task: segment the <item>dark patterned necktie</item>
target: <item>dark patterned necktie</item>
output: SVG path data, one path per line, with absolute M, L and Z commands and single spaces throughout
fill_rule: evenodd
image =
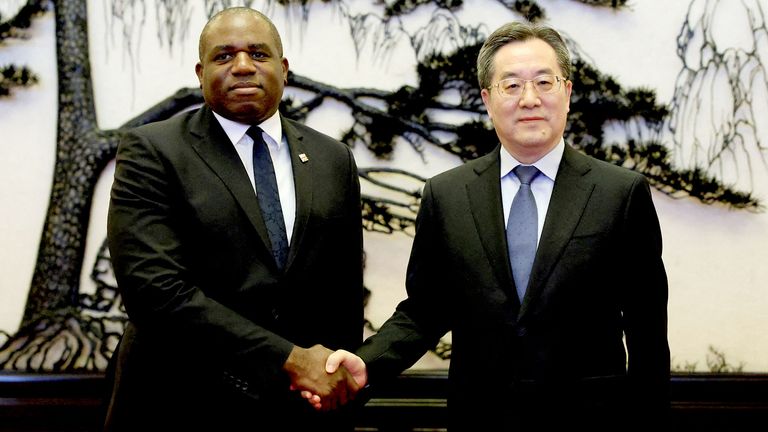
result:
M 522 303 L 527 287 L 532 266 L 536 253 L 538 224 L 537 219 L 537 209 L 535 200 L 531 190 L 531 182 L 540 172 L 536 167 L 518 165 L 512 172 L 520 179 L 521 185 L 512 202 L 506 230 L 511 269 L 519 298 Z
M 282 211 L 274 168 L 268 147 L 262 136 L 262 129 L 257 126 L 251 126 L 246 133 L 254 140 L 253 153 L 254 177 L 258 201 L 271 243 L 273 256 L 278 268 L 282 270 L 285 265 L 289 247 L 286 232 L 285 223 Z

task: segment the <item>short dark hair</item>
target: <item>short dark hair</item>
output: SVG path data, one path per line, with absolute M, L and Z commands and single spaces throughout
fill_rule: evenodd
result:
M 477 62 L 477 75 L 480 88 L 487 88 L 491 86 L 490 81 L 493 75 L 493 60 L 496 53 L 500 48 L 512 42 L 523 41 L 531 39 L 540 39 L 552 47 L 555 52 L 558 64 L 564 78 L 569 79 L 571 72 L 571 63 L 569 51 L 561 35 L 553 28 L 528 22 L 510 22 L 497 29 L 486 39 L 479 52 Z
M 221 17 L 233 14 L 247 14 L 254 15 L 265 21 L 269 26 L 275 40 L 279 57 L 283 58 L 283 48 L 280 35 L 274 23 L 265 15 L 259 11 L 248 7 L 230 7 L 222 10 L 213 15 L 208 21 L 201 32 L 199 40 L 199 57 L 202 61 L 203 53 L 203 41 L 211 25 Z

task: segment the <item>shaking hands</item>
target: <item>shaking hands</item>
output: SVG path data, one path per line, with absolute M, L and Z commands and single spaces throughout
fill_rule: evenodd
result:
M 306 399 L 316 410 L 325 411 L 338 408 L 353 400 L 360 389 L 367 384 L 367 367 L 361 358 L 350 352 L 344 350 L 332 351 L 319 344 L 307 349 L 296 346 L 290 354 L 284 366 L 291 379 L 291 389 L 300 391 L 302 397 Z

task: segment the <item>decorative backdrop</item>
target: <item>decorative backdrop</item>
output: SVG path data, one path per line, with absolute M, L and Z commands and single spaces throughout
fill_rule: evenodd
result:
M 106 0 L 0 1 L 0 169 L 3 210 L 9 221 L 1 230 L 0 265 L 0 369 L 24 371 L 104 370 L 121 332 L 125 317 L 114 282 L 105 243 L 105 213 L 114 155 L 122 129 L 168 117 L 202 103 L 194 73 L 197 37 L 207 17 L 227 5 L 246 4 L 271 15 L 282 35 L 291 71 L 282 113 L 341 139 L 355 150 L 363 188 L 363 224 L 367 254 L 366 283 L 371 293 L 366 312 L 368 332 L 374 332 L 404 295 L 403 278 L 424 179 L 494 149 L 497 141 L 478 94 L 474 63 L 482 39 L 504 21 L 527 19 L 544 22 L 564 32 L 573 51 L 574 83 L 566 140 L 583 152 L 645 174 L 651 181 L 665 239 L 664 256 L 670 278 L 670 338 L 674 368 L 679 371 L 768 371 L 768 338 L 764 338 L 767 266 L 761 265 L 768 247 L 768 218 L 763 208 L 767 192 L 768 84 L 764 59 L 768 57 L 768 34 L 763 1 L 696 0 L 675 2 L 648 0 L 641 2 L 584 0 L 494 1 L 350 1 Z M 450 358 L 450 334 L 416 366 L 445 368 Z

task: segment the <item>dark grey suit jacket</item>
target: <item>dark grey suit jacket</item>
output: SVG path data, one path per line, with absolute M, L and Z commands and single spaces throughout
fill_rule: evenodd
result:
M 430 179 L 425 187 L 406 279 L 408 298 L 398 305 L 396 312 L 358 352 L 368 365 L 370 387 L 412 365 L 448 331 L 453 331 L 449 382 L 449 407 L 454 429 L 483 430 L 509 430 L 515 426 L 543 426 L 550 422 L 583 420 L 588 427 L 592 416 L 614 414 L 629 406 L 657 409 L 664 404 L 669 373 L 669 354 L 667 338 L 667 279 L 661 256 L 661 232 L 647 182 L 643 175 L 585 156 L 567 145 L 556 179 L 525 298 L 518 301 L 509 264 L 501 199 L 499 150 Z
M 334 416 L 318 415 L 289 388 L 289 380 L 281 368 L 294 344 L 306 347 L 319 343 L 331 348 L 353 349 L 362 342 L 363 308 L 361 202 L 357 169 L 350 149 L 337 141 L 294 121 L 282 119 L 282 128 L 290 149 L 296 192 L 296 218 L 286 270 L 279 272 L 272 258 L 269 239 L 251 183 L 237 153 L 209 108 L 204 108 L 127 132 L 119 146 L 109 211 L 108 242 L 115 274 L 130 320 L 113 363 L 115 382 L 106 423 L 115 429 L 126 430 L 224 430 L 228 427 L 266 422 L 266 415 L 275 421 L 289 420 L 285 430 L 334 420 Z

